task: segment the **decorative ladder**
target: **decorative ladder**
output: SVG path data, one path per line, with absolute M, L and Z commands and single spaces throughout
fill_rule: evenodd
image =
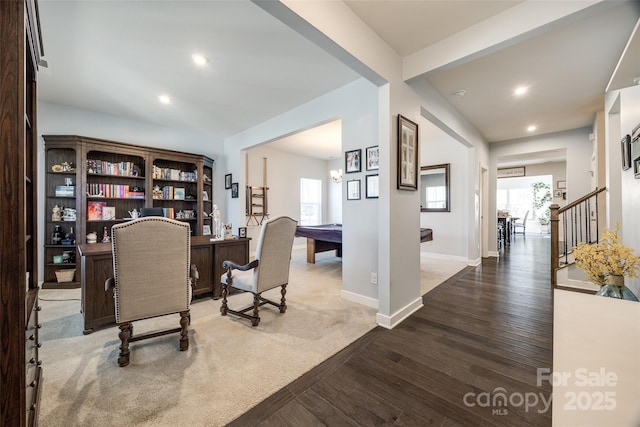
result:
M 248 217 L 246 225 L 250 225 L 252 219 L 256 221 L 256 225 L 261 225 L 265 218 L 268 218 L 268 212 L 267 195 L 268 187 L 256 186 L 247 186 L 246 190 L 247 198 L 247 213 Z

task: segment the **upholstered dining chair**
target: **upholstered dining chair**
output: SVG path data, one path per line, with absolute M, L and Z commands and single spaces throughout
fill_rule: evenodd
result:
M 287 307 L 285 295 L 288 282 L 291 256 L 293 241 L 297 223 L 294 219 L 284 216 L 278 216 L 263 222 L 257 244 L 255 259 L 249 263 L 241 266 L 229 261 L 223 261 L 223 267 L 228 271 L 221 276 L 222 288 L 222 304 L 220 310 L 222 315 L 232 314 L 251 320 L 252 326 L 256 326 L 260 323 L 259 307 L 265 304 L 269 304 L 279 308 L 280 313 L 285 313 Z M 227 299 L 230 287 L 245 292 L 253 293 L 253 305 L 237 311 L 229 309 Z M 281 288 L 281 297 L 280 304 L 263 297 L 261 293 L 279 287 Z M 253 308 L 253 314 L 246 313 Z
M 113 289 L 116 322 L 120 328 L 119 336 L 121 343 L 118 364 L 122 367 L 128 365 L 130 356 L 129 343 L 172 333 L 180 332 L 180 351 L 188 350 L 188 326 L 190 319 L 190 305 L 192 294 L 191 284 L 197 277 L 197 270 L 190 267 L 190 229 L 189 224 L 166 218 L 152 216 L 114 225 L 112 229 L 112 245 L 114 277 L 106 282 L 106 289 Z M 172 314 L 180 313 L 180 327 L 133 336 L 133 321 Z
M 521 221 L 519 220 L 514 221 L 512 225 L 514 234 L 517 233 L 517 229 L 522 229 L 522 234 L 526 234 L 526 222 L 529 214 L 529 210 L 527 210 L 524 216 Z

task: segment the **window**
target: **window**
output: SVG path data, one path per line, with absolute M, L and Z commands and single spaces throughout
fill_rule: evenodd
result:
M 301 178 L 300 183 L 300 225 L 318 225 L 322 223 L 322 181 L 317 179 Z

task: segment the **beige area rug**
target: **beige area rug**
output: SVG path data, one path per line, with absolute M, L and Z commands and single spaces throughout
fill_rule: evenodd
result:
M 39 422 L 44 426 L 222 426 L 345 347 L 375 327 L 375 310 L 340 298 L 342 262 L 328 254 L 319 254 L 316 265 L 306 264 L 304 250 L 294 250 L 287 300 L 289 310 L 281 316 L 275 307 L 263 306 L 260 326 L 252 328 L 249 321 L 219 314 L 220 302 L 207 297 L 198 299 L 192 304 L 189 351 L 178 352 L 178 335 L 174 334 L 131 344 L 131 364 L 123 369 L 117 366 L 119 340 L 117 327 L 105 327 L 89 335 L 82 335 L 83 323 L 80 308 L 80 290 L 41 290 L 41 355 L 44 378 Z M 443 270 L 447 262 L 427 262 L 423 261 L 422 280 L 431 288 L 460 270 Z M 179 324 L 177 315 L 134 323 L 136 333 Z M 236 308 L 250 303 L 251 294 L 239 294 L 230 296 L 230 306 Z M 279 299 L 279 291 L 275 290 L 271 297 Z

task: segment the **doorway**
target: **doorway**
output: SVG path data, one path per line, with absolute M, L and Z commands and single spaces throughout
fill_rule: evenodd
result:
M 526 218 L 522 232 L 537 234 L 549 234 L 549 206 L 552 201 L 553 175 L 537 175 L 532 176 L 502 178 L 497 180 L 496 197 L 496 206 L 498 211 L 507 211 L 512 221 L 522 221 Z

